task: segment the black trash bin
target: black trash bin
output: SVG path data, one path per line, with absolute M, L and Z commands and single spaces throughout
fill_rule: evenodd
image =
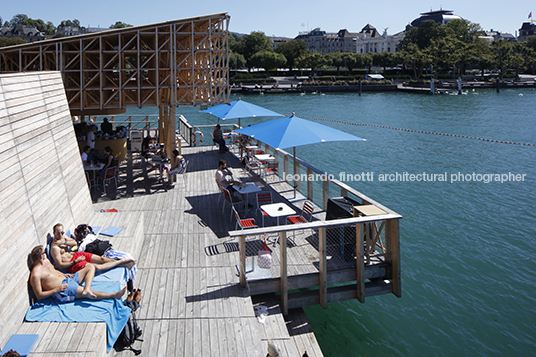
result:
M 355 226 L 340 226 L 326 229 L 326 233 L 328 244 L 330 246 L 338 251 L 337 255 L 350 265 L 355 265 L 355 239 L 356 235 Z M 347 197 L 336 197 L 328 199 L 328 202 L 326 212 L 326 220 L 333 220 L 353 217 L 353 206 L 361 205 L 356 201 Z

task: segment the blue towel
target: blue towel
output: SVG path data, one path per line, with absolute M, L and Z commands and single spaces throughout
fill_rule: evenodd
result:
M 11 350 L 15 351 L 21 355 L 22 357 L 26 357 L 31 351 L 35 343 L 38 339 L 39 335 L 35 334 L 16 334 L 11 336 L 9 340 L 0 353 L 0 357 L 6 353 Z
M 110 226 L 100 232 L 101 235 L 105 235 L 108 236 L 113 237 L 123 230 L 121 228 Z
M 98 301 L 83 299 L 68 303 L 58 303 L 53 297 L 40 300 L 29 308 L 25 320 L 32 322 L 106 322 L 107 328 L 107 352 L 109 352 L 115 343 L 126 323 L 131 312 L 130 308 L 126 307 L 121 300 L 115 299 L 102 300 Z M 125 281 L 127 269 L 122 267 L 118 267 L 95 276 L 92 286 L 93 290 L 113 293 L 121 289 Z

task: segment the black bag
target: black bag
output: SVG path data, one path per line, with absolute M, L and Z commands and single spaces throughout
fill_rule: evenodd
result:
M 95 239 L 94 241 L 86 245 L 85 249 L 85 253 L 86 252 L 101 256 L 109 249 L 112 248 L 112 244 L 107 240 L 104 241 L 99 239 Z
M 125 350 L 129 350 L 133 351 L 135 355 L 141 354 L 141 350 L 135 349 L 132 346 L 136 340 L 143 341 L 143 340 L 139 338 L 142 334 L 142 331 L 137 322 L 134 311 L 138 308 L 139 302 L 124 300 L 125 305 L 131 308 L 131 313 L 127 322 L 124 328 L 115 343 L 114 348 L 117 352 Z

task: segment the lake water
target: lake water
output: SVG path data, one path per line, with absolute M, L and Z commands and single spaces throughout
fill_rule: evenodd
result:
M 297 148 L 297 156 L 337 177 L 342 172 L 349 174 L 370 173 L 371 180 L 346 183 L 404 216 L 400 223 L 402 279 L 402 298 L 388 295 L 367 298 L 364 305 L 355 300 L 330 304 L 326 311 L 318 306 L 305 308 L 307 315 L 325 356 L 507 356 L 536 354 L 536 219 L 535 208 L 536 147 L 486 142 L 477 140 L 331 122 L 320 122 L 367 139 L 367 142 L 329 143 Z M 392 127 L 470 136 L 507 141 L 536 144 L 536 91 L 532 89 L 509 89 L 497 93 L 493 90 L 481 90 L 457 96 L 395 93 L 350 93 L 315 95 L 286 94 L 278 95 L 242 95 L 242 99 L 281 113 Z M 195 108 L 179 108 L 192 123 L 215 123 L 214 119 Z M 394 178 L 397 173 L 407 178 L 412 174 L 436 174 L 436 181 L 380 180 L 381 175 Z M 485 174 L 508 175 L 505 182 L 487 181 L 496 177 Z M 242 119 L 242 126 L 266 119 Z M 441 174 L 447 181 L 437 181 Z

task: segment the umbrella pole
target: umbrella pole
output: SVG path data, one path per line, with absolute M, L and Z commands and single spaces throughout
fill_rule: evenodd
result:
M 294 180 L 293 184 L 294 188 L 294 199 L 296 199 L 296 191 L 297 187 L 296 178 L 296 172 L 294 172 Z M 293 154 L 294 162 L 296 162 L 296 147 L 293 147 Z M 294 164 L 294 167 L 296 167 L 296 164 Z

